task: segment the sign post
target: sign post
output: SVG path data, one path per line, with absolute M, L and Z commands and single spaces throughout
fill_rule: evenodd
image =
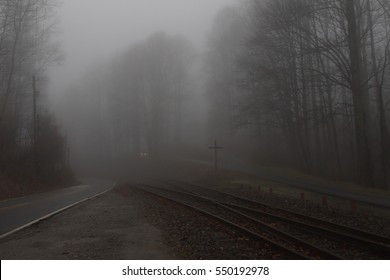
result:
M 218 169 L 218 150 L 221 150 L 225 148 L 222 147 L 217 145 L 217 141 L 215 139 L 214 146 L 209 147 L 209 149 L 214 150 L 215 154 L 215 171 L 219 170 Z

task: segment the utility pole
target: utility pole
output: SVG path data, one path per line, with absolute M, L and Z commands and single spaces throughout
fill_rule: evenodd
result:
M 34 75 L 32 79 L 33 85 L 33 139 L 34 145 L 36 145 L 38 136 L 38 128 L 37 107 L 37 97 L 38 93 L 36 89 L 36 78 Z
M 217 141 L 215 139 L 214 146 L 209 147 L 209 149 L 214 150 L 215 154 L 215 171 L 219 170 L 218 169 L 218 150 L 221 150 L 225 148 L 217 145 Z
M 37 100 L 39 92 L 37 91 L 36 86 L 36 77 L 34 76 L 32 77 L 33 95 L 33 151 L 34 163 L 37 176 L 40 172 L 38 157 L 38 149 L 39 127 L 38 129 L 39 123 L 39 116 L 37 110 Z

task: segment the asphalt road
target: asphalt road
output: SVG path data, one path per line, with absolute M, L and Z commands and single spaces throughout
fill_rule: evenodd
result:
M 0 201 L 0 239 L 18 230 L 70 207 L 83 201 L 105 192 L 111 189 L 114 184 L 111 182 L 93 182 L 86 185 L 76 186 L 57 190 L 50 192 L 38 194 L 12 199 Z

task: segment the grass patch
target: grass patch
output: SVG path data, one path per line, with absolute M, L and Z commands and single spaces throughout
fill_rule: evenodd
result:
M 318 185 L 324 186 L 324 188 L 330 187 L 351 192 L 355 192 L 362 193 L 378 195 L 390 197 L 390 190 L 385 190 L 369 187 L 363 186 L 353 182 L 347 181 L 338 181 L 327 179 L 323 177 L 311 175 L 305 173 L 299 170 L 291 168 L 284 167 L 264 166 L 259 166 L 259 168 L 263 170 L 267 170 L 271 173 L 281 177 L 290 178 L 295 181 L 298 182 L 312 183 Z
M 281 183 L 269 180 L 242 172 L 236 171 L 224 170 L 214 171 L 213 167 L 194 163 L 189 163 L 181 166 L 181 168 L 196 171 L 194 183 L 203 184 L 218 187 L 223 190 L 238 190 L 255 195 L 270 194 L 271 192 L 276 195 L 290 199 L 303 200 L 306 202 L 319 205 L 323 205 L 323 200 L 324 194 L 318 193 L 297 188 Z M 302 172 L 290 168 L 268 167 L 259 167 L 259 169 L 265 170 L 269 170 L 270 174 L 286 178 L 290 178 L 294 181 L 312 183 L 326 187 L 339 188 L 351 192 L 356 192 L 390 196 L 390 191 L 368 189 L 353 183 L 347 182 L 338 182 L 319 177 L 308 175 Z M 354 206 L 350 200 L 338 197 L 326 196 L 327 207 L 351 212 L 356 211 L 360 213 L 389 217 L 390 215 L 390 209 L 382 208 L 362 203 L 358 203 Z

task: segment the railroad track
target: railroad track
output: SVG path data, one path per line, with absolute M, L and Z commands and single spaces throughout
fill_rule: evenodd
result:
M 141 190 L 176 203 L 183 205 L 204 215 L 220 222 L 249 237 L 253 240 L 256 240 L 267 244 L 272 247 L 273 252 L 282 259 L 340 259 L 338 256 L 327 250 L 309 243 L 304 240 L 283 231 L 262 221 L 229 206 L 212 199 L 191 192 L 187 190 L 177 189 L 169 189 L 148 185 L 136 186 Z
M 323 220 L 317 218 L 256 201 L 243 197 L 213 189 L 208 187 L 196 185 L 184 182 L 176 182 L 169 182 L 168 185 L 174 188 L 179 188 L 188 192 L 211 199 L 251 217 L 260 220 L 265 223 L 270 223 L 279 229 L 311 243 L 318 244 L 332 252 L 341 258 L 352 259 L 390 259 L 390 238 L 357 229 Z

